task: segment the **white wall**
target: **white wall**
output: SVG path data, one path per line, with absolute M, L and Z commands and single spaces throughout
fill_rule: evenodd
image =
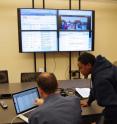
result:
M 18 42 L 18 36 L 17 15 L 17 8 L 30 7 L 32 6 L 32 1 L 30 0 L 1 0 L 0 3 L 0 56 L 0 70 L 7 69 L 9 73 L 9 81 L 14 83 L 15 82 L 20 82 L 20 73 L 23 72 L 33 72 L 34 70 L 34 65 L 33 54 L 31 54 L 19 53 Z M 82 0 L 81 7 L 83 9 L 91 9 L 95 10 L 95 16 L 96 14 L 95 21 L 95 50 L 93 53 L 96 55 L 101 54 L 105 56 L 111 61 L 113 62 L 113 61 L 117 60 L 116 52 L 117 40 L 117 2 L 106 2 L 98 2 L 98 0 Z M 68 79 L 68 68 L 69 62 L 68 53 L 48 53 L 47 56 L 47 71 L 54 72 L 56 75 L 58 79 Z M 69 8 L 69 5 L 68 0 L 45 0 L 46 4 L 45 7 L 48 8 Z M 37 53 L 37 70 L 38 72 L 39 68 L 43 68 L 43 54 L 41 54 Z M 72 69 L 77 69 L 77 53 L 72 53 Z M 78 1 L 74 0 L 72 0 L 72 9 L 77 9 L 78 7 Z M 36 0 L 35 1 L 35 7 L 43 8 L 42 7 L 42 1 Z

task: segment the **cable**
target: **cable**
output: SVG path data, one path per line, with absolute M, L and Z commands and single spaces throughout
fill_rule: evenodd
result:
M 11 124 L 13 124 L 13 121 L 18 117 L 16 116 L 11 120 Z
M 53 60 L 54 64 L 53 73 L 55 73 L 56 67 L 56 60 L 54 55 Z
M 68 79 L 68 75 L 69 65 L 68 65 L 65 72 L 65 79 L 67 80 Z

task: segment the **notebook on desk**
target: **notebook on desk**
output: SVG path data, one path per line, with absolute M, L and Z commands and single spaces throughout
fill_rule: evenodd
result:
M 38 93 L 38 88 L 36 87 L 32 88 L 19 92 L 15 93 L 12 94 L 13 101 L 17 116 L 18 117 L 28 123 L 28 120 L 29 114 L 33 109 L 37 107 L 38 106 L 33 103 L 35 103 L 35 99 L 38 98 L 40 98 L 39 91 Z
M 75 88 L 76 92 L 83 98 L 88 98 L 90 94 L 90 88 Z

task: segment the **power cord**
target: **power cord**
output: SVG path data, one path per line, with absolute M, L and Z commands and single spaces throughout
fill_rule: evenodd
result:
M 54 64 L 53 73 L 55 73 L 56 67 L 56 60 L 54 55 L 53 60 Z
M 68 65 L 65 71 L 65 78 L 67 81 L 68 77 L 69 65 Z
M 16 117 L 13 117 L 12 121 L 11 119 L 11 124 L 13 124 L 14 120 L 19 116 L 14 116 Z

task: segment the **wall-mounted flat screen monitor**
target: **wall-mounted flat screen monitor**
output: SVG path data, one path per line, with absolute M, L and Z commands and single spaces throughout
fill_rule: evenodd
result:
M 18 9 L 18 15 L 19 33 L 19 51 L 22 52 L 47 52 L 58 51 L 58 45 L 57 28 L 57 10 L 53 10 L 39 9 L 29 9 L 22 8 Z
M 94 11 L 82 10 L 60 10 L 58 11 L 59 23 L 59 51 L 82 51 L 93 50 L 94 46 Z
M 93 50 L 94 48 L 94 11 L 90 10 L 64 10 L 46 9 L 22 8 L 18 8 L 18 22 L 19 42 L 19 51 L 22 52 L 48 52 L 67 51 L 82 51 Z

